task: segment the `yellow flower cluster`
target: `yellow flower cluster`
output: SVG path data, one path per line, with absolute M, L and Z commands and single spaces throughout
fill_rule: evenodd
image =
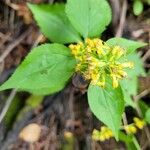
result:
M 112 130 L 105 126 L 102 126 L 100 130 L 98 130 L 94 129 L 92 135 L 92 139 L 97 141 L 101 141 L 102 142 L 111 138 L 112 137 L 114 137 L 113 134 Z M 126 124 L 123 128 L 126 132 L 128 134 L 134 134 L 136 133 L 138 129 L 143 129 L 145 124 L 145 121 L 140 119 L 136 117 L 135 116 L 133 120 L 135 121 L 131 124 L 127 125 Z
M 120 59 L 126 54 L 125 50 L 118 46 L 110 47 L 103 41 L 100 39 L 96 39 L 98 38 L 94 39 L 86 39 L 84 43 L 81 42 L 77 44 L 73 45 L 74 44 L 69 45 L 70 50 L 71 48 L 72 53 L 77 61 L 77 64 L 76 71 L 81 73 L 85 78 L 87 80 L 91 80 L 91 84 L 96 85 L 103 87 L 105 86 L 105 83 L 106 77 L 110 77 L 112 79 L 112 83 L 114 88 L 118 87 L 118 82 L 121 78 L 122 79 L 127 76 L 127 73 L 123 70 L 126 68 L 131 68 L 133 67 L 133 63 L 132 62 L 128 62 L 126 61 L 122 63 Z
M 113 138 L 113 133 L 112 132 L 108 127 L 104 126 L 102 126 L 100 131 L 95 129 L 93 131 L 92 135 L 92 139 L 98 141 L 104 141 L 110 139 L 112 136 Z
M 124 126 L 124 130 L 129 134 L 135 134 L 137 131 L 137 129 L 143 129 L 144 125 L 145 125 L 145 121 L 140 119 L 136 117 L 134 117 L 133 121 L 134 119 L 134 123 L 133 123 L 129 125 Z

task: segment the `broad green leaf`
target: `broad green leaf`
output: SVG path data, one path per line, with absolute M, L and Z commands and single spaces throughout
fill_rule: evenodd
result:
M 136 105 L 133 100 L 131 96 L 131 94 L 129 94 L 129 90 L 126 85 L 127 84 L 122 84 L 121 82 L 121 87 L 123 92 L 125 104 L 126 106 L 130 106 L 134 108 L 136 107 Z M 133 84 L 131 83 L 130 83 L 131 85 Z M 131 86 L 130 90 L 132 88 Z
M 84 38 L 91 37 L 97 37 L 105 30 L 106 26 L 110 23 L 111 19 L 111 10 L 106 0 L 67 0 L 66 8 L 66 12 L 69 19 L 72 24 L 76 29 Z
M 109 127 L 113 132 L 116 138 L 117 140 L 118 138 L 118 132 L 120 128 L 121 122 L 122 112 L 123 114 L 124 108 L 124 101 L 122 91 L 120 87 L 116 88 L 118 89 L 113 89 L 112 85 L 109 82 L 106 86 L 106 88 L 102 88 L 98 86 L 89 86 L 88 93 L 88 99 L 89 105 L 91 110 L 97 118 Z
M 127 71 L 130 77 L 131 76 L 135 76 L 133 75 L 138 76 L 145 76 L 146 75 L 144 67 L 144 64 L 138 53 L 134 52 L 135 53 L 132 53 L 127 56 L 127 60 L 132 61 L 134 64 L 134 68 L 132 69 L 128 69 Z
M 76 64 L 75 60 L 72 56 L 69 48 L 66 47 L 60 44 L 44 44 L 32 50 L 23 62 L 17 69 L 13 75 L 9 78 L 9 80 L 4 83 L 0 88 L 0 90 L 3 90 L 13 88 L 20 90 L 28 91 L 35 94 L 36 95 L 45 95 L 56 92 L 62 89 L 65 85 L 68 80 L 72 75 L 74 71 L 75 64 Z
M 60 43 L 64 43 L 79 42 L 81 39 L 78 33 L 77 32 L 70 23 L 68 19 L 65 14 L 65 8 L 64 4 L 56 4 L 50 5 L 52 4 L 46 4 L 38 5 L 28 4 L 29 7 L 33 14 L 35 19 L 41 30 L 43 34 L 47 37 L 53 42 Z
M 143 75 L 145 75 L 145 73 L 142 60 L 140 58 L 137 53 L 132 53 L 127 56 L 127 60 L 130 61 L 134 62 L 134 68 L 132 69 L 128 69 L 126 70 L 128 74 L 127 78 L 122 80 L 120 83 L 123 91 L 124 97 L 126 104 L 127 105 L 134 107 L 135 107 L 135 105 L 132 100 L 131 97 L 132 96 L 133 96 L 137 94 L 138 86 L 138 76 Z
M 150 125 L 150 108 L 148 109 L 147 110 L 145 114 L 145 119 Z
M 144 5 L 142 1 L 143 0 L 134 0 L 133 5 L 133 11 L 136 16 L 140 15 L 143 11 L 144 7 Z
M 144 65 L 143 64 L 142 59 L 140 59 L 139 55 L 137 53 L 133 53 L 129 55 L 128 54 L 127 59 L 128 61 L 132 61 L 134 64 L 134 68 L 132 69 L 126 69 L 126 70 L 128 74 L 127 78 L 121 81 L 122 84 L 124 84 L 126 90 L 127 89 L 129 93 L 129 94 L 134 95 L 138 94 L 137 93 L 138 85 L 138 76 L 145 75 Z
M 133 52 L 137 49 L 143 47 L 147 45 L 146 43 L 138 42 L 130 40 L 124 38 L 120 38 L 116 37 L 114 38 L 112 38 L 108 40 L 107 41 L 106 43 L 110 46 L 116 46 L 117 45 L 123 48 L 127 51 L 127 54 L 129 54 Z

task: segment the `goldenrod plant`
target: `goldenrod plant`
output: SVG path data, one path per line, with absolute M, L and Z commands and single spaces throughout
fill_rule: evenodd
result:
M 127 73 L 123 70 L 126 68 L 133 68 L 134 65 L 133 62 L 128 62 L 125 58 L 124 62 L 121 62 L 121 58 L 125 56 L 126 51 L 122 48 L 118 46 L 114 46 L 112 47 L 108 45 L 103 41 L 99 39 L 92 39 L 94 40 L 89 39 L 85 39 L 84 43 L 81 42 L 75 45 L 71 44 L 69 47 L 72 51 L 72 53 L 77 61 L 76 72 L 77 72 L 81 73 L 86 80 L 90 80 L 91 81 L 91 85 L 96 85 L 101 87 L 105 87 L 106 78 L 108 77 L 112 80 L 112 84 L 113 88 L 117 88 L 119 85 L 119 79 L 122 79 L 127 76 Z
M 89 83 L 87 90 L 89 107 L 95 116 L 109 128 L 102 127 L 100 137 L 101 141 L 108 139 L 113 136 L 118 140 L 120 137 L 120 131 L 122 124 L 122 115 L 126 106 L 136 107 L 130 96 L 136 95 L 138 86 L 137 81 L 139 75 L 144 75 L 145 73 L 142 62 L 139 56 L 136 52 L 136 49 L 143 47 L 147 44 L 126 39 L 114 37 L 105 41 L 100 38 L 102 34 L 107 28 L 111 21 L 111 9 L 107 1 L 108 0 L 67 0 L 67 4 L 42 4 L 38 5 L 32 4 L 28 4 L 29 7 L 41 31 L 52 43 L 41 45 L 31 50 L 31 51 L 25 59 L 16 70 L 12 76 L 0 87 L 0 90 L 4 90 L 14 88 L 20 91 L 26 91 L 38 95 L 48 95 L 59 91 L 63 89 L 75 72 L 81 74 Z M 143 123 L 136 118 L 134 128 L 143 128 Z M 97 133 L 96 129 L 93 133 Z

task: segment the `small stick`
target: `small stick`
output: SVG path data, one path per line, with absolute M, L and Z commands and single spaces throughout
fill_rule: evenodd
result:
M 150 93 L 150 88 L 147 89 L 143 91 L 138 95 L 134 96 L 134 99 L 136 102 L 143 97 Z
M 118 29 L 116 33 L 116 37 L 121 37 L 123 33 L 123 31 L 125 24 L 126 17 L 127 7 L 127 0 L 124 0 L 123 2 L 122 11 L 121 12 L 119 25 Z
M 149 48 L 147 52 L 146 52 L 142 58 L 143 61 L 145 61 L 149 58 L 150 54 L 150 30 L 149 32 Z
M 13 89 L 10 94 L 3 109 L 0 115 L 0 123 L 1 123 L 8 110 L 11 103 L 15 96 L 17 92 L 15 89 Z
M 128 125 L 127 116 L 126 118 L 126 113 L 124 112 L 122 116 L 123 122 L 124 125 Z
M 8 34 L 4 35 L 0 33 L 0 37 L 2 38 L 0 44 L 0 49 L 6 41 L 10 38 L 11 34 L 12 33 L 6 33 Z
M 144 55 L 142 58 L 143 61 L 146 61 L 150 56 L 150 49 L 148 49 L 148 50 Z
M 135 102 L 136 106 L 136 110 L 139 116 L 142 117 L 143 117 L 141 110 L 138 103 L 138 100 L 149 93 L 150 92 L 150 88 L 145 90 L 144 91 L 135 97 L 133 98 Z M 148 143 L 149 147 L 150 145 L 150 134 L 149 130 L 147 126 L 145 126 L 144 129 L 144 131 L 149 142 Z
M 31 28 L 30 28 L 26 31 L 19 37 L 8 46 L 4 52 L 0 57 L 0 63 L 4 61 L 4 60 L 8 55 L 20 42 L 25 39 L 27 35 L 31 32 Z

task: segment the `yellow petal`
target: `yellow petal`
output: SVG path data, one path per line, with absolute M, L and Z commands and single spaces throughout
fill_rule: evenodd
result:
M 98 130 L 94 129 L 92 135 L 92 139 L 95 140 L 99 140 L 100 134 L 100 132 Z
M 126 63 L 122 63 L 121 66 L 125 68 L 133 68 L 134 67 L 134 63 L 132 62 L 124 62 Z
M 135 134 L 137 131 L 136 127 L 133 125 L 128 125 L 124 127 L 125 131 L 129 134 Z
M 118 75 L 122 77 L 126 77 L 127 75 L 128 74 L 124 71 L 120 70 L 118 71 Z
M 112 80 L 114 89 L 115 88 L 117 88 L 119 84 L 116 76 L 114 75 L 112 75 Z
M 134 119 L 133 119 L 135 123 L 135 124 L 139 129 L 143 129 L 143 128 L 145 124 L 145 122 L 144 121 L 139 119 L 140 118 L 134 117 Z

